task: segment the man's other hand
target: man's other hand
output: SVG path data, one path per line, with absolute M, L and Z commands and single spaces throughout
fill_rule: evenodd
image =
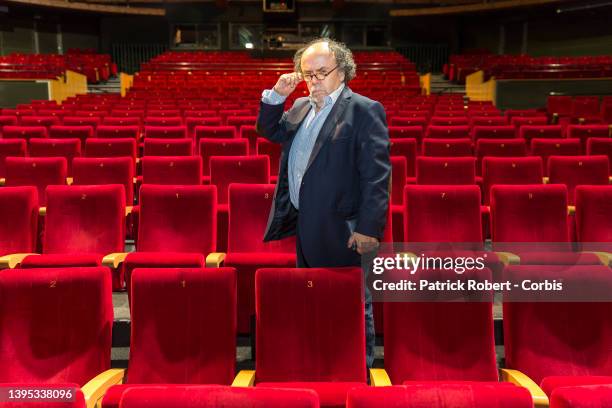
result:
M 354 232 L 349 239 L 347 245 L 348 248 L 353 248 L 361 255 L 370 252 L 374 250 L 378 247 L 379 242 L 377 238 L 368 236 L 355 232 Z
M 278 80 L 273 89 L 277 93 L 285 97 L 289 96 L 296 88 L 303 79 L 300 73 L 290 73 L 281 75 Z

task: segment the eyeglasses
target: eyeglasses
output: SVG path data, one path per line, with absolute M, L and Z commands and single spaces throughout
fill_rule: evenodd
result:
M 326 73 L 305 74 L 301 74 L 306 82 L 311 82 L 315 78 L 320 81 L 323 81 L 328 76 L 335 70 L 339 67 L 337 66 L 333 68 L 333 69 Z

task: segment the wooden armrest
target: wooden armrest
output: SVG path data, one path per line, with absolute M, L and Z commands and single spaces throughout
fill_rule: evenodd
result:
M 46 211 L 47 211 L 46 207 L 39 207 L 39 215 L 42 216 L 46 216 Z
M 609 176 L 609 184 L 612 184 L 612 176 Z M 0 179 L 0 183 L 2 183 L 2 179 Z
M 549 184 L 550 179 L 548 179 L 550 178 L 546 176 L 542 178 L 543 185 L 544 184 Z
M 505 266 L 512 265 L 519 265 L 520 263 L 520 257 L 517 255 L 510 252 L 495 252 L 496 254 Z
M 33 253 L 17 253 L 13 254 L 7 255 L 0 257 L 0 269 L 12 269 L 19 265 L 23 260 L 25 258 L 29 256 L 35 256 L 39 254 Z
M 370 385 L 377 387 L 388 386 L 392 386 L 391 381 L 385 369 L 375 369 L 371 368 L 373 369 L 369 369 L 370 375 Z
M 133 209 L 133 206 L 126 206 L 125 209 L 125 214 L 126 216 L 132 213 Z
M 95 408 L 97 403 L 104 395 L 109 388 L 114 385 L 121 384 L 125 375 L 125 369 L 110 369 L 101 373 L 91 380 L 81 388 L 85 398 L 87 408 Z
M 74 181 L 73 178 L 74 177 L 67 177 L 66 180 L 66 184 L 68 185 L 72 185 Z
M 120 265 L 125 259 L 129 253 L 112 253 L 105 256 L 104 257 L 102 261 L 102 265 L 105 266 L 115 269 L 119 267 Z
M 223 253 L 213 252 L 215 253 L 210 253 L 206 258 L 206 267 L 212 268 L 219 267 L 220 267 L 224 260 L 226 255 L 227 254 Z
M 142 158 L 137 157 L 136 160 L 137 165 L 139 162 L 140 164 L 141 159 Z
M 0 178 L 0 186 L 4 186 L 6 183 L 6 179 L 4 178 Z
M 542 389 L 532 380 L 527 376 L 518 370 L 506 369 L 500 369 L 500 376 L 503 382 L 509 382 L 522 387 L 527 388 L 531 395 L 534 403 L 534 407 L 548 407 L 549 403 L 548 398 Z
M 253 387 L 255 380 L 255 370 L 241 370 L 236 376 L 232 383 L 232 387 Z
M 574 215 L 576 210 L 576 207 L 574 206 L 568 206 L 568 215 Z

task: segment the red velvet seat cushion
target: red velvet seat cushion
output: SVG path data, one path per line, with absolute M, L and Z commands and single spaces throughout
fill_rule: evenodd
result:
M 364 388 L 368 386 L 364 383 L 354 382 L 284 382 L 282 383 L 268 382 L 256 384 L 258 388 L 281 388 L 304 389 L 314 390 L 318 394 L 321 408 L 341 408 L 345 407 L 348 392 L 355 388 Z
M 558 388 L 553 392 L 550 398 L 550 408 L 599 408 L 612 406 L 612 385 L 594 385 L 584 386 L 573 386 Z

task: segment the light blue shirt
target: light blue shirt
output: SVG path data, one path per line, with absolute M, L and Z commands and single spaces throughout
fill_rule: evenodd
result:
M 324 98 L 324 106 L 315 114 L 315 109 L 316 105 L 312 99 L 310 101 L 311 108 L 295 137 L 290 150 L 288 162 L 288 175 L 290 199 L 295 208 L 299 210 L 299 194 L 302 181 L 305 172 L 314 146 L 319 133 L 333 106 L 344 88 L 344 84 L 342 84 L 333 92 Z M 262 98 L 262 102 L 268 104 L 283 104 L 286 98 L 276 92 L 272 89 L 263 91 Z

